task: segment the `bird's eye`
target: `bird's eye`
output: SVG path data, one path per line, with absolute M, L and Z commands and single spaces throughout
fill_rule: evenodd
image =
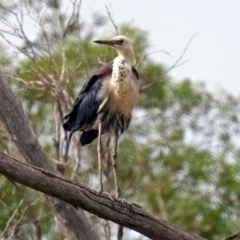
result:
M 120 41 L 119 39 L 119 44 L 123 44 L 124 42 L 124 40 L 122 38 Z

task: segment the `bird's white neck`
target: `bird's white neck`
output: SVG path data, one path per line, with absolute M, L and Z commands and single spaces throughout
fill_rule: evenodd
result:
M 111 103 L 110 107 L 112 113 L 119 112 L 125 116 L 129 117 L 133 108 L 137 101 L 139 93 L 139 83 L 132 71 L 132 63 L 135 61 L 127 59 L 124 56 L 120 55 L 114 59 L 113 64 L 112 75 L 108 81 L 103 81 L 103 86 L 99 94 L 98 98 L 104 101 L 99 108 L 101 110 L 105 106 L 106 102 L 110 101 Z
M 135 65 L 136 61 L 136 59 L 134 53 L 132 49 L 127 49 L 121 50 L 123 49 L 119 50 L 117 49 L 118 54 L 119 54 L 118 58 L 126 59 L 124 60 L 129 63 L 131 66 Z
M 126 59 L 122 56 L 120 55 L 114 59 L 113 64 L 112 81 L 115 83 L 118 90 L 122 89 L 127 83 L 125 82 L 129 80 L 132 74 L 132 64 Z

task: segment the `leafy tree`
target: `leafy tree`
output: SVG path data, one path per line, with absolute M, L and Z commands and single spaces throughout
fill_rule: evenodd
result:
M 174 83 L 167 73 L 167 67 L 153 61 L 148 54 L 150 46 L 147 33 L 128 23 L 118 25 L 118 32 L 134 40 L 137 64 L 141 80 L 141 94 L 130 128 L 121 138 L 118 157 L 118 177 L 124 197 L 143 206 L 162 218 L 208 239 L 219 239 L 238 230 L 239 206 L 238 174 L 240 166 L 238 162 L 239 152 L 239 99 L 225 92 L 217 93 L 208 92 L 202 83 L 194 83 L 188 78 Z M 14 4 L 12 13 L 16 18 L 19 31 L 14 32 L 14 26 L 10 25 L 13 34 L 22 40 L 16 47 L 7 37 L 7 32 L 2 30 L 0 35 L 15 49 L 25 55 L 18 59 L 18 64 L 12 64 L 8 53 L 3 54 L 0 61 L 4 67 L 11 84 L 20 98 L 30 121 L 44 149 L 53 163 L 64 176 L 84 184 L 92 188 L 96 188 L 97 171 L 96 142 L 82 149 L 78 142 L 79 134 L 75 134 L 69 150 L 67 146 L 67 133 L 62 130 L 63 116 L 69 109 L 82 85 L 98 67 L 114 58 L 115 52 L 111 49 L 94 45 L 91 40 L 98 37 L 95 33 L 101 28 L 106 35 L 99 37 L 106 38 L 112 36 L 114 32 L 105 25 L 110 20 L 99 14 L 95 14 L 91 23 L 79 21 L 80 2 L 73 1 L 71 14 L 64 13 L 62 1 L 46 1 L 42 3 L 31 1 L 22 5 Z M 0 220 L 0 234 L 6 238 L 12 235 L 24 239 L 40 239 L 44 237 L 48 239 L 64 239 L 63 235 L 53 220 L 52 213 L 41 194 L 0 176 L 2 216 Z M 108 150 L 110 143 L 109 136 L 105 136 L 104 172 L 105 190 L 112 194 L 112 173 Z M 34 40 L 30 40 L 22 26 L 23 22 L 20 17 L 25 12 L 40 27 Z M 114 235 L 115 227 L 94 216 L 88 215 L 93 223 L 98 226 L 99 232 L 107 239 Z M 21 159 L 20 155 L 10 143 L 2 127 L 0 133 L 0 150 Z M 2 20 L 7 24 L 9 15 L 8 6 L 4 6 L 4 14 Z

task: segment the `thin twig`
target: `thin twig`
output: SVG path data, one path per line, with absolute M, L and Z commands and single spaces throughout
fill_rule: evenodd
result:
M 114 21 L 110 12 L 107 5 L 105 6 L 110 20 L 113 25 L 115 29 L 116 35 L 119 35 L 118 28 Z
M 189 40 L 186 46 L 183 51 L 179 57 L 173 64 L 173 65 L 166 70 L 166 73 L 169 73 L 172 69 L 177 67 L 183 64 L 183 63 L 180 63 L 180 62 L 188 49 L 192 41 L 197 35 L 199 33 L 195 33 Z M 183 62 L 185 63 L 186 61 Z
M 15 216 L 15 214 L 16 216 L 18 212 L 20 207 L 23 203 L 23 200 L 21 200 L 16 208 L 14 212 L 8 221 L 5 228 L 2 233 L 1 235 L 1 239 L 2 237 L 3 239 L 6 232 L 9 228 L 9 226 L 11 222 Z
M 76 5 L 77 5 L 76 2 L 72 2 L 73 6 L 73 9 L 70 17 L 69 18 L 67 23 L 65 29 L 62 30 L 62 38 L 64 39 L 66 36 L 68 32 L 68 30 L 76 24 L 78 23 L 78 19 L 74 21 L 75 16 L 79 14 L 77 11 L 79 10 Z
M 82 153 L 81 145 L 80 145 L 78 140 L 76 141 L 74 141 L 76 154 L 74 155 L 76 156 L 75 159 L 74 166 L 71 176 L 70 180 L 71 179 L 72 181 L 76 181 L 76 179 L 79 169 L 81 165 L 81 158 L 82 160 L 81 151 Z
M 30 217 L 32 222 L 33 222 L 34 225 L 36 230 L 36 239 L 39 240 L 41 239 L 41 227 L 39 221 L 33 212 L 30 204 L 28 200 L 24 195 L 24 194 L 21 190 L 16 182 L 8 178 L 8 179 L 13 185 L 20 196 L 24 202 L 26 206 L 26 211 L 28 211 Z M 19 223 L 21 219 L 19 219 L 18 221 Z M 18 224 L 20 223 L 16 224 L 16 227 Z
M 105 239 L 107 240 L 111 240 L 111 228 L 109 222 L 110 221 L 103 220 L 102 224 L 104 231 L 105 235 Z
M 171 70 L 184 64 L 189 61 L 187 60 L 186 60 L 182 62 L 180 62 L 184 56 L 190 45 L 193 39 L 194 38 L 195 38 L 198 33 L 195 33 L 189 40 L 182 53 L 181 54 L 173 64 L 172 66 L 168 68 L 165 72 L 165 74 L 169 73 Z M 141 92 L 149 88 L 154 84 L 155 84 L 157 80 L 156 80 L 152 82 L 143 86 L 140 88 L 140 92 Z
M 139 60 L 136 65 L 136 67 L 142 62 L 146 59 L 146 57 L 156 53 L 160 53 L 158 52 L 164 53 L 171 57 L 172 58 L 171 54 L 169 52 L 162 50 L 157 50 L 144 54 L 142 54 L 141 58 Z

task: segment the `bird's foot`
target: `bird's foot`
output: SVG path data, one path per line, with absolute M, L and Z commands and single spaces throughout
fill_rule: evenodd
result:
M 114 197 L 112 196 L 107 192 L 102 192 L 109 197 L 112 202 L 114 202 Z
M 97 195 L 103 194 L 107 195 L 109 199 L 113 202 L 114 202 L 114 197 L 109 194 L 108 192 L 104 192 L 101 190 L 100 189 L 97 193 Z
M 130 205 L 131 206 L 133 204 L 125 199 L 121 198 L 117 198 L 117 201 L 120 201 L 123 205 L 124 203 Z

